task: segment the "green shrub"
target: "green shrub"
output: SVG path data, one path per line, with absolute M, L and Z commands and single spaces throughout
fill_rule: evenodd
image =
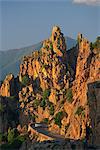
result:
M 30 80 L 28 76 L 29 75 L 24 75 L 22 78 L 22 83 L 21 81 L 22 85 L 24 85 L 25 86 L 29 84 Z
M 84 109 L 81 114 L 83 118 L 84 116 L 85 118 L 85 114 Z
M 4 141 L 3 140 L 3 133 L 0 133 L 0 142 Z
M 2 133 L 0 133 L 0 142 L 3 142 L 4 140 L 4 134 Z
M 48 98 L 50 94 L 50 90 L 48 89 L 44 91 L 43 94 L 42 100 L 40 104 L 41 108 L 42 106 L 43 108 L 44 109 L 48 101 Z
M 49 120 L 48 118 L 44 118 L 43 122 L 47 124 L 48 124 Z
M 58 112 L 55 117 L 54 120 L 56 125 L 57 124 L 61 129 L 61 121 L 63 116 L 63 112 Z
M 49 109 L 50 115 L 54 115 L 54 108 L 53 104 L 51 104 Z
M 22 144 L 26 139 L 27 138 L 23 135 L 20 135 L 16 137 L 16 140 L 20 141 Z
M 60 48 L 60 38 L 58 38 L 57 45 L 58 48 Z
M 92 41 L 90 44 L 90 50 L 92 51 L 94 48 Z
M 14 96 L 7 97 L 10 99 L 8 100 L 15 100 L 16 98 L 15 94 Z
M 3 139 L 2 139 L 5 143 L 7 140 L 7 132 L 6 132 L 4 133 L 3 134 Z
M 53 50 L 53 46 L 51 42 L 50 46 L 50 50 Z
M 68 102 L 71 103 L 73 102 L 73 98 L 72 89 L 71 88 L 67 90 L 66 97 Z
M 8 135 L 7 139 L 8 137 L 8 142 L 11 143 L 13 142 L 14 138 L 16 138 L 18 136 L 18 132 L 17 129 L 13 129 L 15 128 L 11 129 L 9 127 L 8 131 Z
M 43 68 L 47 69 L 48 67 L 48 65 L 47 64 L 43 64 L 42 66 L 42 70 Z
M 40 104 L 41 108 L 42 106 L 44 110 L 45 107 L 46 105 L 46 100 L 44 99 L 43 98 Z
M 43 93 L 43 99 L 48 99 L 48 98 L 50 94 L 50 90 L 48 89 L 46 89 Z
M 37 99 L 35 99 L 34 102 L 33 106 L 34 104 L 34 108 L 37 108 L 39 105 L 39 100 Z
M 96 40 L 93 44 L 91 41 L 90 45 L 90 49 L 93 50 L 95 48 L 100 48 L 100 37 L 99 35 L 96 39 Z
M 9 142 L 5 144 L 1 145 L 1 149 L 4 150 L 12 150 L 19 149 L 22 143 L 26 140 L 25 136 L 20 135 L 18 136 L 12 140 L 13 141 L 9 143 Z
M 31 118 L 34 122 L 36 118 L 36 115 L 34 114 L 32 114 Z
M 3 111 L 4 113 L 5 107 L 4 105 L 0 103 L 0 110 L 1 114 Z
M 0 150 L 11 150 L 12 149 L 11 144 L 7 143 L 3 144 L 0 146 L 1 149 Z
M 84 110 L 82 106 L 80 106 L 76 109 L 78 110 L 74 113 L 77 115 L 81 115 L 83 111 Z

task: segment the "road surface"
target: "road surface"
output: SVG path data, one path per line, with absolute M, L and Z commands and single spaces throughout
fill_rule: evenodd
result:
M 61 135 L 53 133 L 49 131 L 48 131 L 47 126 L 46 128 L 43 124 L 43 128 L 41 122 L 39 127 L 39 122 L 37 127 L 35 127 L 35 124 L 31 124 L 30 126 L 39 133 L 43 134 L 47 136 L 55 139 L 56 140 L 61 140 L 59 141 L 64 140 L 65 140 L 65 137 Z

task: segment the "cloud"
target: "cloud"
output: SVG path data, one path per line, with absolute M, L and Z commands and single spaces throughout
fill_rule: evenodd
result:
M 91 5 L 95 5 L 100 6 L 100 0 L 73 0 L 74 3 L 81 4 Z

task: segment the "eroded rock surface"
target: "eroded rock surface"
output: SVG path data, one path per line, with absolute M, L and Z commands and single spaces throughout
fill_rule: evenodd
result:
M 7 75 L 3 83 L 0 88 L 0 94 L 1 96 L 5 96 L 8 97 L 13 95 L 14 91 L 14 76 L 12 74 L 8 74 L 10 75 Z
M 40 51 L 35 52 L 30 56 L 25 57 L 23 62 L 20 67 L 20 71 L 19 76 L 21 80 L 26 73 L 30 79 L 31 86 L 33 90 L 32 91 L 28 90 L 25 95 L 22 88 L 19 96 L 26 95 L 20 99 L 24 99 L 22 103 L 21 102 L 21 107 L 24 109 L 26 114 L 31 116 L 35 116 L 35 121 L 41 122 L 47 119 L 49 126 L 49 130 L 59 134 L 63 135 L 67 138 L 76 139 L 74 140 L 83 139 L 86 137 L 87 127 L 91 128 L 91 123 L 89 115 L 90 111 L 89 102 L 87 96 L 87 88 L 88 90 L 87 83 L 96 81 L 100 79 L 99 72 L 99 52 L 95 50 L 91 52 L 89 41 L 80 34 L 78 34 L 78 45 L 71 50 L 70 54 L 69 53 L 67 57 L 65 41 L 62 33 L 59 27 L 54 27 L 52 31 L 51 37 L 43 42 L 43 46 Z M 68 63 L 72 60 L 65 61 L 69 56 L 73 58 L 71 55 L 73 55 L 73 50 L 77 52 L 74 52 L 75 56 L 74 67 L 70 67 L 73 65 Z M 48 91 L 47 97 L 43 95 Z M 62 118 L 58 117 L 61 112 Z M 41 96 L 37 97 L 37 92 Z M 23 102 L 26 101 L 26 104 Z M 37 106 L 34 105 L 37 103 Z
M 85 38 L 84 38 L 82 34 L 78 34 L 78 44 L 66 53 L 67 47 L 65 43 L 65 39 L 62 33 L 60 28 L 58 26 L 54 26 L 51 34 L 50 38 L 44 41 L 42 48 L 38 51 L 34 52 L 29 56 L 25 56 L 20 67 L 19 75 L 20 87 L 19 93 L 18 91 L 21 114 L 24 114 L 23 120 L 22 122 L 26 121 L 27 123 L 40 122 L 45 122 L 48 126 L 48 130 L 56 134 L 62 135 L 66 138 L 76 140 L 80 140 L 87 139 L 88 143 L 93 144 L 99 146 L 99 134 L 98 132 L 100 128 L 99 123 L 99 98 L 100 94 L 98 88 L 94 89 L 94 82 L 98 82 L 100 79 L 100 60 L 99 62 L 100 57 L 99 48 L 97 49 L 91 50 L 90 46 L 90 42 Z M 4 81 L 0 89 L 1 96 L 8 96 L 8 97 L 12 95 L 14 77 L 12 75 L 8 75 Z M 91 137 L 91 129 L 93 135 L 96 139 L 94 143 L 90 141 L 93 140 Z M 94 92 L 95 97 L 93 102 L 90 100 L 93 94 Z M 38 141 L 42 141 L 40 137 L 38 137 Z M 95 122 L 93 118 L 97 119 Z M 88 86 L 92 84 L 93 86 Z M 93 108 L 93 113 L 91 108 Z M 88 137 L 86 136 L 88 132 Z

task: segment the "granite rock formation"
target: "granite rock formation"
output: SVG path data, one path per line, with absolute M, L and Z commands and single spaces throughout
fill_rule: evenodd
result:
M 44 41 L 42 48 L 38 51 L 32 53 L 32 55 L 24 57 L 22 63 L 20 64 L 19 79 L 20 88 L 17 91 L 19 96 L 19 100 L 21 112 L 24 116 L 24 122 L 30 123 L 35 122 L 44 122 L 48 124 L 48 130 L 56 134 L 62 135 L 66 138 L 76 140 L 80 140 L 87 139 L 88 144 L 93 144 L 99 146 L 99 142 L 100 136 L 98 132 L 100 128 L 99 121 L 100 114 L 99 109 L 99 100 L 100 94 L 98 88 L 94 88 L 94 83 L 98 82 L 97 86 L 99 87 L 100 73 L 100 60 L 99 62 L 100 57 L 99 48 L 95 48 L 91 51 L 90 42 L 85 38 L 84 38 L 82 34 L 78 34 L 78 44 L 69 51 L 66 51 L 67 47 L 65 43 L 65 40 L 60 28 L 58 26 L 54 26 L 51 34 L 50 38 Z M 12 95 L 14 77 L 12 75 L 8 75 L 4 81 L 0 89 L 0 95 L 8 97 Z M 92 143 L 94 137 L 96 137 L 96 141 Z M 94 94 L 93 100 L 92 102 L 91 98 Z M 95 121 L 92 119 L 95 118 Z M 92 109 L 94 110 L 92 113 Z

